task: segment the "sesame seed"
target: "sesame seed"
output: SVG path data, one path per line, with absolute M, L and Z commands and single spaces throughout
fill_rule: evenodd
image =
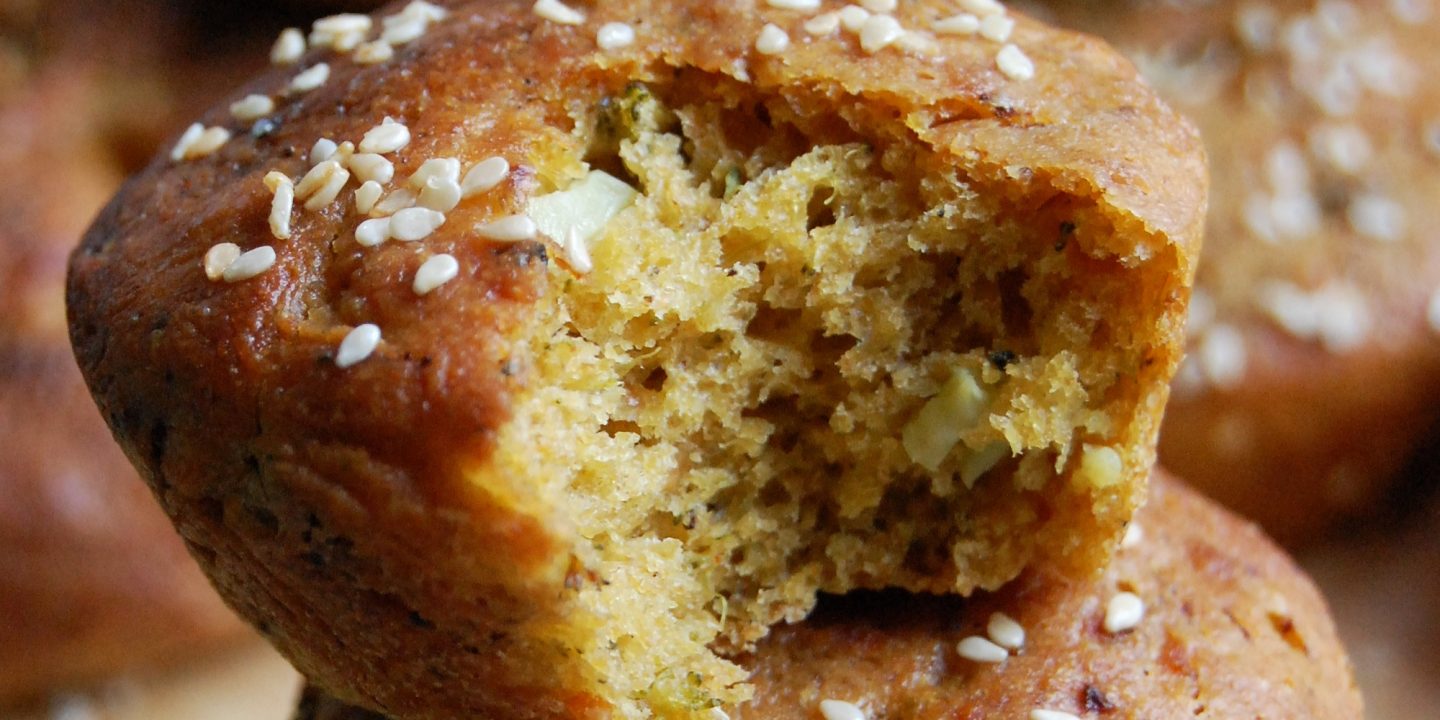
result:
M 230 139 L 231 135 L 230 131 L 222 127 L 217 126 L 206 128 L 201 123 L 194 123 L 184 132 L 172 150 L 171 159 L 178 161 L 200 158 L 214 153 Z
M 1012 34 L 1015 24 L 1013 19 L 1001 14 L 992 14 L 985 17 L 981 20 L 978 32 L 984 38 L 997 42 L 1007 42 Z
M 1426 313 L 1426 318 L 1431 329 L 1440 333 L 1440 289 L 1437 289 L 1431 296 L 1427 304 Z
M 224 281 L 228 283 L 240 282 L 257 276 L 269 269 L 275 264 L 277 257 L 274 249 L 269 245 L 258 247 L 241 254 L 225 268 L 221 276 Z
M 319 138 L 312 147 L 307 157 L 312 167 L 332 158 L 338 149 L 338 145 L 333 141 L 327 138 Z
M 418 206 L 442 212 L 448 212 L 458 205 L 462 197 L 462 192 L 459 184 L 454 180 L 446 177 L 434 176 L 427 180 L 425 186 L 420 192 L 417 199 Z
M 380 245 L 390 238 L 391 217 L 384 217 L 365 220 L 358 225 L 355 231 L 356 242 L 363 247 L 372 247 Z
M 860 5 L 872 13 L 891 13 L 895 11 L 898 5 L 897 0 L 860 0 Z
M 866 720 L 865 713 L 853 703 L 832 699 L 821 700 L 820 709 L 823 717 L 827 720 Z
M 1005 14 L 1006 11 L 1003 5 L 997 0 L 961 0 L 960 3 L 961 8 L 975 15 L 982 17 L 998 14 Z
M 990 616 L 987 626 L 987 633 L 992 641 L 997 645 L 1012 650 L 1016 650 L 1024 646 L 1026 634 L 1024 628 L 1010 616 L 1000 612 L 995 612 Z
M 856 5 L 847 5 L 837 12 L 841 26 L 851 32 L 859 32 L 871 15 L 868 10 Z
M 1205 335 L 1195 352 L 1196 360 L 1205 379 L 1212 385 L 1219 388 L 1227 388 L 1235 385 L 1244 377 L 1247 364 L 1247 352 L 1243 337 L 1237 329 L 1230 325 L 1221 323 L 1213 326 Z
M 1310 143 L 1312 152 L 1326 161 L 1337 170 L 1349 174 L 1353 174 L 1361 171 L 1371 158 L 1372 150 L 1369 139 L 1363 130 L 1354 125 L 1330 125 L 1317 128 L 1310 134 Z
M 940 49 L 938 43 L 933 35 L 924 31 L 907 30 L 895 41 L 894 46 L 905 52 L 917 55 L 933 55 L 938 53 Z
M 821 5 L 820 0 L 767 0 L 767 4 L 771 7 L 779 9 L 810 11 L 817 10 Z
M 459 263 L 451 254 L 438 254 L 426 260 L 417 270 L 412 286 L 413 291 L 417 294 L 423 296 L 455 278 L 459 272 Z
M 1085 485 L 1098 488 L 1110 487 L 1120 481 L 1124 476 L 1124 461 L 1116 450 L 1109 446 L 1083 443 L 1079 463 L 1072 479 Z
M 334 359 L 335 364 L 342 369 L 348 368 L 368 358 L 377 348 L 381 339 L 381 330 L 374 324 L 367 323 L 355 327 L 346 334 L 339 346 Z
M 1006 76 L 1016 80 L 1028 80 L 1034 77 L 1035 69 L 1033 62 L 1020 48 L 1013 44 L 1005 44 L 996 55 L 996 65 Z
M 199 138 L 204 131 L 204 125 L 198 122 L 190 125 L 183 133 L 172 150 L 170 157 L 174 161 L 179 161 L 185 159 L 190 148 Z
M 1235 16 L 1235 25 L 1237 33 L 1248 48 L 1257 52 L 1267 51 L 1273 47 L 1279 23 L 1278 13 L 1274 7 L 1266 4 L 1253 3 L 1240 8 Z
M 291 27 L 281 31 L 271 49 L 270 58 L 271 63 L 277 65 L 287 65 L 297 63 L 306 51 L 306 41 L 302 32 L 297 28 Z
M 458 159 L 452 158 L 430 158 L 423 162 L 419 168 L 407 179 L 407 185 L 417 191 L 423 189 L 431 179 L 440 178 L 458 182 L 460 170 L 460 163 Z
M 1009 657 L 1008 651 L 1004 648 L 985 638 L 978 636 L 970 636 L 961 640 L 956 647 L 957 652 L 961 657 L 974 662 L 987 663 L 1001 663 Z
M 712 707 L 709 712 L 710 720 L 730 720 L 730 716 L 722 709 L 718 707 Z
M 1390 0 L 1389 5 L 1391 13 L 1399 20 L 1406 24 L 1414 25 L 1422 23 L 1432 16 L 1431 0 Z
M 775 55 L 784 51 L 790 46 L 790 39 L 787 33 L 776 25 L 772 23 L 764 26 L 759 33 L 755 42 L 756 51 L 764 55 Z
M 1119 547 L 1125 549 L 1132 548 L 1139 545 L 1144 540 L 1144 532 L 1137 522 L 1131 521 L 1127 526 Z
M 368 215 L 375 207 L 383 192 L 381 184 L 374 180 L 369 180 L 362 183 L 355 193 L 355 204 L 357 213 Z
M 1028 720 L 1081 720 L 1078 716 L 1066 712 L 1044 709 L 1032 709 L 1029 714 Z
M 447 18 L 448 12 L 445 8 L 423 0 L 411 0 L 397 17 L 418 18 L 433 23 Z
M 272 171 L 267 177 L 279 175 L 285 182 L 276 182 L 272 190 L 273 194 L 270 211 L 268 218 L 268 224 L 273 236 L 278 239 L 287 239 L 291 237 L 291 217 L 295 195 L 294 185 L 287 176 Z
M 412 207 L 397 211 L 390 219 L 390 236 L 397 240 L 409 242 L 417 241 L 429 236 L 445 222 L 445 217 L 443 213 L 428 208 Z
M 569 264 L 577 273 L 585 274 L 593 270 L 593 262 L 584 239 L 580 235 L 578 229 L 572 226 L 566 234 L 563 244 Z
M 291 81 L 288 89 L 294 93 L 301 93 L 313 90 L 324 84 L 329 79 L 330 69 L 329 64 L 321 62 L 297 74 Z
M 868 53 L 875 53 L 887 47 L 899 38 L 904 33 L 904 29 L 896 19 L 888 15 L 873 15 L 865 20 L 860 30 L 860 43 L 862 50 Z
M 203 259 L 203 266 L 205 274 L 210 281 L 218 281 L 222 278 L 225 271 L 242 253 L 238 245 L 226 242 L 214 245 L 206 253 Z
M 932 28 L 936 33 L 956 35 L 972 35 L 978 32 L 982 23 L 979 17 L 970 13 L 962 13 L 936 21 L 932 24 Z
M 506 242 L 514 242 L 534 239 L 537 235 L 538 230 L 533 220 L 526 215 L 510 215 L 475 227 L 475 231 L 479 236 L 492 240 Z
M 356 50 L 353 59 L 360 64 L 377 64 L 385 62 L 394 57 L 394 47 L 386 41 L 373 41 L 361 44 Z
M 373 213 L 383 215 L 390 215 L 404 209 L 413 207 L 417 198 L 414 192 L 405 188 L 399 188 L 390 193 L 373 208 Z
M 1407 230 L 1407 215 L 1404 206 L 1398 202 L 1380 195 L 1364 194 L 1353 199 L 1347 209 L 1347 219 L 1352 228 L 1359 234 L 1370 239 L 1383 242 L 1397 242 L 1403 238 Z
M 274 111 L 275 105 L 274 100 L 265 95 L 257 94 L 251 94 L 230 105 L 231 115 L 238 120 L 245 121 L 250 121 L 258 119 Z
M 366 153 L 377 153 L 382 154 L 394 152 L 406 146 L 412 137 L 406 126 L 387 117 L 381 124 L 372 128 L 365 133 L 359 145 L 359 151 Z
M 581 25 L 585 20 L 585 15 L 557 0 L 537 0 L 533 7 L 534 13 L 544 19 L 563 25 Z
M 294 183 L 289 176 L 281 172 L 272 170 L 267 173 L 262 179 L 262 182 L 269 191 L 273 192 L 283 185 L 290 185 Z
M 502 157 L 492 157 L 478 163 L 467 172 L 461 184 L 463 197 L 469 197 L 476 194 L 487 191 L 497 185 L 507 177 L 510 171 L 510 164 Z
M 335 160 L 327 160 L 312 168 L 295 186 L 295 197 L 305 201 L 305 209 L 314 211 L 334 201 L 350 177 L 350 173 Z
M 613 50 L 629 46 L 634 43 L 636 36 L 634 29 L 630 25 L 620 22 L 611 22 L 603 24 L 597 32 L 596 39 L 597 45 L 604 50 Z
M 838 13 L 834 12 L 828 12 L 809 18 L 803 25 L 803 29 L 810 35 L 819 36 L 828 35 L 840 27 L 840 17 Z
M 361 182 L 375 182 L 381 184 L 388 184 L 394 177 L 394 166 L 392 162 L 383 156 L 375 153 L 356 153 L 348 159 L 347 166 Z
M 1104 629 L 1107 633 L 1114 634 L 1122 633 L 1134 629 L 1143 619 L 1145 612 L 1144 602 L 1134 593 L 1122 592 L 1113 596 L 1107 604 L 1103 625 Z
M 407 44 L 423 36 L 427 29 L 426 23 L 420 19 L 407 18 L 400 21 L 392 23 L 387 22 L 379 41 L 391 46 L 395 46 Z
M 354 49 L 361 43 L 372 28 L 372 19 L 367 15 L 352 13 L 345 13 L 321 18 L 313 22 L 309 40 L 312 47 L 328 47 L 337 52 L 347 52 Z

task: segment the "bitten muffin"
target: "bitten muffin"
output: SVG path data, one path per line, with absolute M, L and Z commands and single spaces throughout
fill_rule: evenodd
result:
M 1417 2 L 1360 3 L 1300 0 L 1083 3 L 1055 0 L 1044 4 L 1055 22 L 1100 34 L 1134 59 L 1161 95 L 1201 127 L 1214 179 L 1206 239 L 1191 311 L 1189 346 L 1161 436 L 1160 461 L 1204 491 L 1259 522 L 1281 541 L 1301 542 L 1346 516 L 1373 509 L 1420 441 L 1434 436 L 1440 392 L 1440 207 L 1440 88 L 1428 80 L 1440 72 L 1440 14 Z
M 517 1 L 400 6 L 379 17 L 333 16 L 276 41 L 276 68 L 200 119 L 113 200 L 72 259 L 69 301 L 75 352 L 105 415 L 224 594 L 306 673 L 341 696 L 401 717 L 685 717 L 750 696 L 743 669 L 730 660 L 781 620 L 802 618 L 818 593 L 885 587 L 958 594 L 1001 585 L 1029 566 L 1082 575 L 1098 571 L 1141 499 L 1180 338 L 1203 209 L 1204 171 L 1196 133 L 1152 95 L 1127 63 L 1097 42 L 991 8 L 985 36 L 963 34 L 948 3 L 906 3 L 895 17 L 706 2 L 598 2 L 581 6 Z
M 1079 579 L 1046 572 L 1027 573 L 1003 590 L 966 599 L 885 592 L 823 598 L 814 613 L 802 623 L 778 627 L 740 662 L 752 673 L 754 700 L 724 710 L 734 720 L 867 718 L 878 720 L 1017 718 L 1307 718 L 1313 720 L 1355 720 L 1364 714 L 1348 660 L 1320 594 L 1295 564 L 1254 526 L 1159 473 L 1124 545 L 1102 577 Z M 382 717 L 335 701 L 311 687 L 296 720 L 358 720 Z

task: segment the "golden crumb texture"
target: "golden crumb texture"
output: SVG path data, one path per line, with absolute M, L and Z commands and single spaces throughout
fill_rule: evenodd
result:
M 1303 572 L 1252 524 L 1233 516 L 1164 473 L 1155 474 L 1148 503 L 1135 518 L 1132 538 L 1101 577 L 1081 580 L 1051 573 L 1029 573 L 999 592 L 965 599 L 886 592 L 827 598 L 803 623 L 778 628 L 741 662 L 754 670 L 755 699 L 726 713 L 737 720 L 817 718 L 826 699 L 859 706 L 869 718 L 903 719 L 1027 717 L 1032 710 L 1047 710 L 1082 718 L 1301 718 L 1347 720 L 1363 717 L 1361 695 L 1323 599 Z M 310 687 L 296 720 L 370 720 L 381 716 L 341 704 Z M 1132 630 L 1106 632 L 1103 619 L 1110 599 L 1126 591 L 1142 599 L 1144 613 Z M 1011 644 L 1002 662 L 980 663 L 960 655 L 959 644 L 974 637 Z
M 687 718 L 752 696 L 739 658 L 780 623 L 802 619 L 820 594 L 887 588 L 956 595 L 997 588 L 1029 568 L 1089 577 L 1099 571 L 1143 497 L 1168 382 L 1176 367 L 1205 202 L 1204 163 L 1196 133 L 1149 92 L 1130 64 L 1096 41 L 1005 13 L 982 36 L 939 33 L 957 6 L 920 1 L 858 24 L 816 12 L 695 0 L 690 2 L 491 2 L 393 5 L 371 19 L 335 18 L 276 43 L 277 66 L 204 116 L 113 199 L 72 258 L 68 300 L 75 353 L 105 416 L 224 595 L 312 679 L 342 699 L 400 718 Z

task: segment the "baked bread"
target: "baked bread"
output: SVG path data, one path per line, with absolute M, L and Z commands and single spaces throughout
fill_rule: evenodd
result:
M 10 170 L 0 181 L 0 440 L 0 622 L 0 714 L 13 703 L 131 669 L 192 658 L 252 635 L 220 601 L 100 419 L 72 357 L 65 323 L 64 278 L 67 258 L 89 221 L 123 180 L 125 153 L 116 148 L 130 135 L 110 133 L 123 127 L 105 106 L 108 95 L 89 61 L 49 45 L 58 26 L 35 26 L 68 3 L 51 3 L 31 17 L 0 13 L 0 63 L 15 73 L 0 85 L 0 161 Z M 150 102 L 148 122 L 160 122 L 165 104 Z M 105 58 L 123 66 L 122 52 Z M 7 10 L 18 13 L 25 5 L 10 3 Z
M 1130 66 L 1096 41 L 996 12 L 994 38 L 920 33 L 953 7 L 919 1 L 850 29 L 839 15 L 707 2 L 508 2 L 397 6 L 372 23 L 344 17 L 316 24 L 306 56 L 277 52 L 282 66 L 232 96 L 273 112 L 240 122 L 228 101 L 207 114 L 112 201 L 72 259 L 69 302 L 74 350 L 105 416 L 224 595 L 308 675 L 343 697 L 403 717 L 683 717 L 749 696 L 744 671 L 730 660 L 779 621 L 802 618 L 818 593 L 885 587 L 959 593 L 1002 585 L 1028 566 L 1086 575 L 1101 566 L 1141 498 L 1179 341 L 1204 202 L 1203 164 L 1193 129 L 1155 99 Z
M 1206 244 L 1191 315 L 1189 358 L 1180 373 L 1161 437 L 1160 461 L 1205 492 L 1254 519 L 1282 541 L 1299 542 L 1334 524 L 1337 518 L 1373 509 L 1418 444 L 1431 436 L 1440 404 L 1440 251 L 1434 236 L 1440 212 L 1440 87 L 1426 80 L 1440 71 L 1440 14 L 1420 12 L 1421 3 L 1355 3 L 1300 0 L 1082 3 L 1059 0 L 1045 3 L 1057 23 L 1097 33 L 1131 56 L 1162 96 L 1197 123 L 1205 139 L 1213 180 Z
M 1321 596 L 1299 568 L 1258 530 L 1160 472 L 1153 478 L 1150 502 L 1138 513 L 1135 533 L 1102 577 L 1079 579 L 1048 573 L 1029 573 L 1000 591 L 969 598 L 914 596 L 891 592 L 825 598 L 805 622 L 776 628 L 742 664 L 753 672 L 754 700 L 724 710 L 734 720 L 782 720 L 841 716 L 821 709 L 825 699 L 856 705 L 867 719 L 916 720 L 923 718 L 1307 718 L 1313 720 L 1354 720 L 1364 716 L 1351 669 Z M 296 720 L 363 720 L 381 716 L 332 701 L 312 687 Z M 1105 628 L 1108 606 L 1123 591 L 1141 597 L 1144 611 L 1134 628 L 1112 633 Z M 1032 710 L 1049 710 L 1062 715 L 1031 715 Z M 1020 646 L 1007 653 L 996 641 Z M 986 654 L 1003 662 L 973 660 Z

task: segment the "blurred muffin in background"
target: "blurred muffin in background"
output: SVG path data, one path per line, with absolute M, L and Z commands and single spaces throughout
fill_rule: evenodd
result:
M 1101 35 L 1131 57 L 1165 98 L 1199 124 L 1209 152 L 1212 175 L 1211 211 L 1191 312 L 1189 356 L 1177 379 L 1161 438 L 1160 461 L 1214 497 L 1262 523 L 1271 533 L 1293 545 L 1348 515 L 1375 507 L 1419 441 L 1431 435 L 1440 402 L 1440 133 L 1440 15 L 1429 0 L 1350 2 L 1344 0 L 1044 0 L 1038 9 L 1054 21 Z
M 0 708 L 122 671 L 194 657 L 251 636 L 212 591 L 156 503 L 111 438 L 76 370 L 65 327 L 63 284 L 67 255 L 93 216 L 129 172 L 152 155 L 159 141 L 264 61 L 264 49 L 286 18 L 233 24 L 245 31 L 225 31 L 228 4 L 167 1 L 0 0 L 0 163 L 8 170 L 0 178 L 0 459 L 0 650 Z

